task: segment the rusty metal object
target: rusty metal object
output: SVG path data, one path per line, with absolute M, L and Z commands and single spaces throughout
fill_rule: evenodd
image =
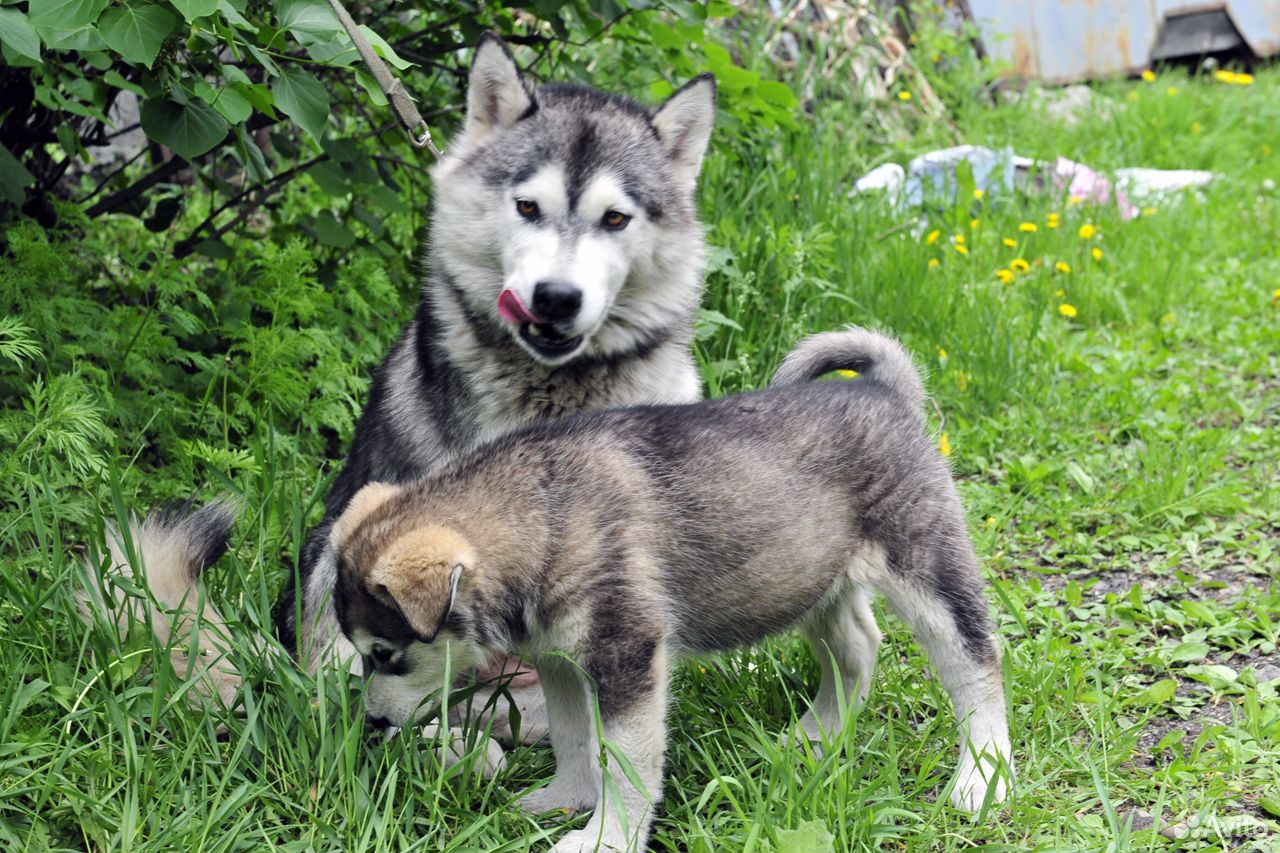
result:
M 973 19 L 978 26 L 986 49 L 992 57 L 1009 63 L 1015 76 L 1062 83 L 1140 72 L 1159 60 L 1203 55 L 1237 48 L 1260 59 L 1280 54 L 1280 0 L 1229 0 L 1207 3 L 1188 3 L 1184 0 L 1084 0 L 966 0 Z

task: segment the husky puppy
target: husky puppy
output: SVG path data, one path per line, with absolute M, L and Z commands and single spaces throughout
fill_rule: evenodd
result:
M 345 463 L 326 499 L 324 519 L 308 535 L 297 571 L 288 578 L 276 611 L 281 641 L 310 672 L 327 660 L 354 660 L 353 648 L 340 636 L 331 603 L 336 571 L 329 530 L 359 489 L 370 481 L 407 482 L 512 429 L 586 410 L 642 403 L 680 403 L 700 398 L 700 381 L 690 352 L 694 312 L 700 300 L 704 234 L 696 217 L 695 184 L 714 119 L 715 80 L 703 74 L 654 109 L 580 85 L 529 85 L 501 40 L 485 35 L 478 45 L 469 76 L 465 125 L 435 169 L 426 282 L 416 314 L 380 367 Z M 217 537 L 226 542 L 231 515 L 173 517 L 134 532 L 147 568 L 146 581 L 167 609 L 206 599 L 195 586 L 202 563 L 184 542 L 209 539 L 209 518 L 218 522 Z M 234 695 L 239 682 L 222 669 L 214 687 L 219 695 Z M 538 715 L 525 706 L 526 735 L 539 736 Z M 206 651 L 222 654 L 227 644 L 214 641 Z
M 366 712 L 376 725 L 406 725 L 422 717 L 446 670 L 473 665 L 498 652 L 515 652 L 536 661 L 545 693 L 557 766 L 554 782 L 522 799 L 527 810 L 595 809 L 585 828 L 565 835 L 554 850 L 644 849 L 654 804 L 661 796 L 669 667 L 675 654 L 731 649 L 798 625 L 815 649 L 823 680 L 801 726 L 811 738 L 840 730 L 840 707 L 858 706 L 868 695 L 880 635 L 868 603 L 871 590 L 881 591 L 916 633 L 951 697 L 960 723 L 960 761 L 951 801 L 968 811 L 1004 798 L 1011 765 L 1000 660 L 963 511 L 948 469 L 925 430 L 922 383 L 909 356 L 896 342 L 868 331 L 852 328 L 809 338 L 787 357 L 769 390 L 675 407 L 645 406 L 583 415 L 510 433 L 411 486 L 366 485 L 329 531 L 339 571 L 335 601 L 342 630 L 367 662 Z M 619 747 L 644 785 L 640 790 L 611 761 L 609 785 L 602 784 L 597 734 Z M 854 369 L 866 375 L 852 382 L 808 382 L 833 369 Z M 593 702 L 598 702 L 603 731 L 595 732 Z

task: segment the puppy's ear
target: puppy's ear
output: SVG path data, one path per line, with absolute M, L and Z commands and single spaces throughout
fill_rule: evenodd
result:
M 473 551 L 465 539 L 454 531 L 438 526 L 431 526 L 407 534 L 393 543 L 379 559 L 366 578 L 368 590 L 387 605 L 398 609 L 420 640 L 431 643 L 453 608 L 463 573 L 474 565 Z
M 696 180 L 714 123 L 716 86 L 714 76 L 708 73 L 699 76 L 686 84 L 653 112 L 651 120 L 668 154 L 676 167 L 677 175 L 691 185 Z
M 351 500 L 344 511 L 334 523 L 330 532 L 330 543 L 336 551 L 370 515 L 389 500 L 404 491 L 401 487 L 375 481 L 363 487 Z
M 472 140 L 480 139 L 498 129 L 508 127 L 534 108 L 535 103 L 531 90 L 525 83 L 512 55 L 502 40 L 487 32 L 478 43 L 468 81 L 467 108 L 464 136 Z

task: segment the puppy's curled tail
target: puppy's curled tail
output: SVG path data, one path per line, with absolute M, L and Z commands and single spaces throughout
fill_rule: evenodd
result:
M 160 644 L 168 646 L 175 671 L 183 678 L 196 677 L 191 699 L 218 697 L 227 708 L 233 703 L 242 679 L 226 656 L 231 643 L 225 622 L 199 586 L 200 573 L 226 552 L 237 506 L 227 500 L 218 500 L 196 509 L 190 502 L 176 504 L 151 513 L 144 520 L 130 519 L 126 535 L 138 564 L 129 561 L 125 532 L 109 521 L 105 526 L 109 560 L 102 575 L 87 560 L 85 583 L 77 597 L 80 616 L 91 625 L 97 617 L 114 624 L 122 639 L 133 621 L 150 626 Z M 118 584 L 107 581 L 113 575 L 132 586 L 144 588 L 144 594 L 128 593 Z M 194 629 L 199 634 L 194 647 L 190 636 Z
M 896 340 L 865 328 L 850 326 L 840 331 L 820 333 L 803 339 L 785 358 L 771 381 L 772 386 L 811 381 L 827 373 L 837 370 L 853 370 L 894 393 L 906 407 L 924 421 L 925 390 L 915 363 L 904 347 Z

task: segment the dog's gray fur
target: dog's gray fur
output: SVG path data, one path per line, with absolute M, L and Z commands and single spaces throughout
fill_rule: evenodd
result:
M 857 706 L 867 695 L 880 636 L 868 604 L 870 590 L 881 591 L 916 633 L 953 700 L 961 725 L 961 758 L 951 800 L 969 810 L 1004 797 L 1010 760 L 999 654 L 961 504 L 946 465 L 925 430 L 923 388 L 910 357 L 895 341 L 855 328 L 807 339 L 786 359 L 771 390 L 682 406 L 645 406 L 584 415 L 511 433 L 412 486 L 369 485 L 330 531 L 340 572 L 335 600 L 341 627 L 374 671 L 365 695 L 368 714 L 399 726 L 420 718 L 447 662 L 456 670 L 501 650 L 534 658 L 542 673 L 557 764 L 555 781 L 523 799 L 527 809 L 595 808 L 586 828 L 566 835 L 555 849 L 644 849 L 653 803 L 661 796 L 668 669 L 674 654 L 734 648 L 798 624 L 814 647 L 824 676 L 802 728 L 814 739 L 840 730 L 841 708 Z M 611 785 L 602 787 L 588 683 L 595 685 L 604 737 L 620 747 L 643 783 L 640 791 L 610 762 Z M 833 368 L 866 374 L 850 382 L 808 382 Z

